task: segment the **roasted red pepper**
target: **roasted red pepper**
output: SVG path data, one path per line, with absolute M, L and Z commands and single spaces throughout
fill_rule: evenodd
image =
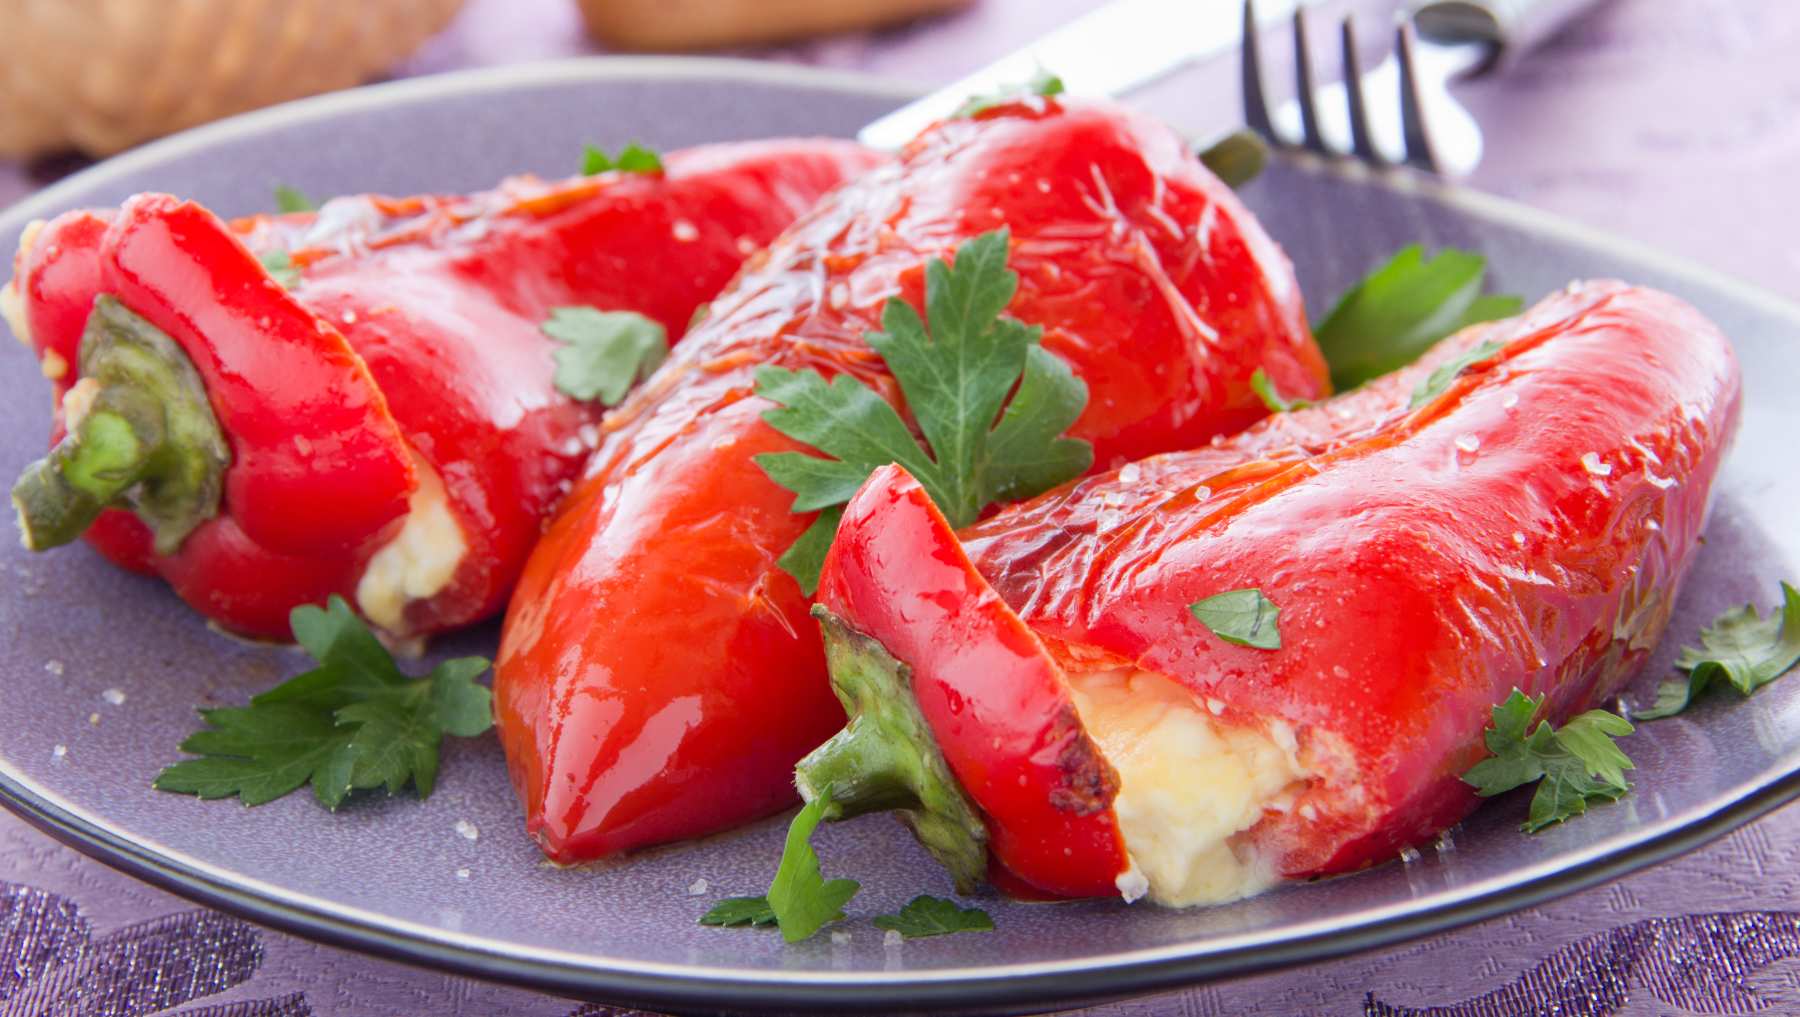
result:
M 29 544 L 46 547 L 83 533 L 118 564 L 163 576 L 195 608 L 235 632 L 285 639 L 290 609 L 342 593 L 394 637 L 414 637 L 472 622 L 499 610 L 543 522 L 597 442 L 602 407 L 568 397 L 554 385 L 553 342 L 539 327 L 555 306 L 578 305 L 643 313 L 675 337 L 742 262 L 833 186 L 878 161 L 859 147 L 831 140 L 721 145 L 673 153 L 661 173 L 606 173 L 559 182 L 511 179 L 495 191 L 466 197 L 340 198 L 314 213 L 224 223 L 199 206 L 156 194 L 135 197 L 115 212 L 71 212 L 27 236 L 11 292 L 25 337 L 57 386 L 57 448 L 14 489 Z
M 792 802 L 791 765 L 842 724 L 804 594 L 776 560 L 814 518 L 789 511 L 794 495 L 767 478 L 751 457 L 801 448 L 761 420 L 773 404 L 754 394 L 754 370 L 763 363 L 857 376 L 898 405 L 897 386 L 864 340 L 892 296 L 920 307 L 926 265 L 976 235 L 1007 226 L 1019 286 L 1008 313 L 1044 329 L 1042 346 L 1069 361 L 1091 395 L 1071 434 L 1091 441 L 1100 465 L 1199 443 L 1264 415 L 1249 380 L 1259 367 L 1285 392 L 1313 398 L 1327 387 L 1325 366 L 1308 332 L 1290 265 L 1239 203 L 1166 127 L 1116 106 L 1046 101 L 1008 105 L 933 127 L 887 166 L 834 194 L 754 261 L 665 367 L 608 422 L 610 430 L 585 479 L 537 546 L 509 611 L 495 676 L 499 727 L 531 831 L 552 859 L 571 862 L 718 830 L 776 811 Z
M 1006 885 L 1065 895 L 1144 891 L 1170 904 L 1225 899 L 1276 881 L 1354 871 L 1428 839 L 1469 813 L 1478 799 L 1460 777 L 1480 758 L 1491 709 L 1515 689 L 1545 697 L 1544 715 L 1556 723 L 1619 690 L 1657 643 L 1701 534 L 1713 479 L 1738 421 L 1740 377 L 1728 344 L 1713 326 L 1676 298 L 1615 283 L 1588 283 L 1551 297 L 1520 318 L 1463 331 L 1418 365 L 1311 409 L 1277 416 L 1213 448 L 1152 458 L 1000 512 L 955 536 L 898 467 L 876 475 L 852 501 L 825 565 L 820 601 L 834 653 L 833 674 L 848 696 L 883 680 L 919 711 L 932 737 L 886 751 L 947 763 L 978 822 L 940 854 L 967 881 L 969 844 L 987 842 Z M 832 787 L 842 813 L 920 802 L 918 768 L 862 773 L 855 759 L 882 759 L 854 724 L 799 768 L 802 788 Z M 1228 642 L 1190 613 L 1189 605 L 1225 592 L 1254 589 L 1277 611 L 1278 649 Z M 1071 852 L 1059 860 L 1033 848 L 1048 835 Z

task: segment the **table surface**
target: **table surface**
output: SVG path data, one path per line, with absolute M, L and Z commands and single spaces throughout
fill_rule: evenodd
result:
M 1678 254 L 1800 301 L 1800 208 L 1788 191 L 1800 168 L 1800 4 L 1786 0 L 1611 0 L 1511 67 L 1458 89 L 1489 137 L 1489 155 L 1470 185 Z M 1083 1015 L 1365 1015 L 1369 1017 L 1582 1017 L 1800 1012 L 1800 901 L 1800 808 L 1789 807 L 1677 861 L 1545 906 L 1398 948 L 1084 1011 Z M 94 1017 L 275 1017 L 448 1014 L 500 1017 L 596 1017 L 628 1013 L 386 963 L 257 928 L 133 881 L 66 849 L 9 815 L 0 815 L 0 1014 L 77 1013 Z M 983 0 L 960 14 L 882 33 L 843 37 L 741 55 L 865 71 L 928 85 L 941 83 L 1095 5 L 1083 0 Z M 472 0 L 457 22 L 397 71 L 409 74 L 590 53 L 572 5 L 560 0 Z M 1228 60 L 1154 87 L 1139 98 L 1146 106 L 1196 131 L 1228 126 L 1236 109 L 1235 68 Z M 0 165 L 0 206 L 17 200 L 68 167 Z M 1194 0 L 1234 7 L 1237 0 Z

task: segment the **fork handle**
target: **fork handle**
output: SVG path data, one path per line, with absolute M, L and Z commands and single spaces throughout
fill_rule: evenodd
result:
M 1576 15 L 1596 5 L 1597 0 L 1418 0 L 1411 5 L 1412 18 L 1420 32 L 1432 38 L 1456 41 L 1481 41 L 1491 43 L 1497 51 L 1491 64 L 1515 58 L 1546 40 Z

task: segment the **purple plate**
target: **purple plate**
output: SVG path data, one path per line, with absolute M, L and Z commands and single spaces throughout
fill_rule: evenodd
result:
M 875 816 L 825 830 L 818 838 L 828 871 L 857 876 L 865 886 L 839 936 L 790 946 L 771 933 L 698 927 L 696 920 L 716 896 L 761 893 L 780 851 L 784 819 L 601 867 L 550 868 L 527 839 L 492 735 L 451 747 L 431 800 L 362 798 L 333 816 L 300 794 L 254 810 L 151 791 L 149 782 L 195 724 L 195 704 L 235 704 L 306 665 L 296 651 L 249 646 L 214 633 L 160 584 L 115 570 L 83 546 L 34 557 L 10 544 L 0 555 L 0 715 L 14 718 L 0 737 L 0 793 L 7 805 L 89 854 L 191 897 L 297 933 L 425 964 L 586 997 L 672 1008 L 1013 1010 L 1092 1001 L 1367 948 L 1533 904 L 1668 857 L 1754 818 L 1800 792 L 1800 680 L 1777 684 L 1735 707 L 1727 696 L 1631 736 L 1638 789 L 1621 802 L 1531 838 L 1517 832 L 1526 799 L 1515 794 L 1490 805 L 1457 832 L 1453 847 L 1357 876 L 1283 890 L 1230 906 L 1180 912 L 1104 901 L 1045 907 L 986 900 L 998 931 L 886 946 L 869 919 L 921 892 L 948 893 L 947 879 L 894 822 Z M 847 134 L 904 96 L 871 80 L 713 60 L 612 59 L 436 77 L 314 99 L 207 127 L 109 161 L 49 189 L 0 217 L 0 250 L 11 251 L 27 221 L 153 189 L 177 192 L 231 215 L 266 209 L 278 181 L 314 194 L 474 190 L 521 169 L 559 176 L 573 169 L 581 143 L 640 139 L 663 146 L 781 134 Z M 1697 304 L 1732 336 L 1746 370 L 1743 433 L 1721 479 L 1715 517 L 1670 631 L 1685 639 L 1728 604 L 1774 601 L 1779 578 L 1800 576 L 1800 479 L 1793 448 L 1800 431 L 1800 310 L 1727 280 L 1476 194 L 1297 162 L 1278 163 L 1244 195 L 1290 253 L 1314 308 L 1404 243 L 1452 244 L 1485 252 L 1501 289 L 1537 296 L 1580 276 L 1616 276 L 1670 290 Z M 46 447 L 48 390 L 23 348 L 0 347 L 0 376 L 21 398 L 0 403 L 0 465 L 9 476 Z M 445 642 L 440 653 L 492 653 L 491 626 Z M 1642 698 L 1670 668 L 1672 640 L 1636 690 Z

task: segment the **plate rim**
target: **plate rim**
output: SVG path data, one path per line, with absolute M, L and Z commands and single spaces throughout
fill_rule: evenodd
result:
M 754 1009 L 808 1007 L 863 1010 L 930 1005 L 991 1009 L 1120 997 L 1336 957 L 1459 927 L 1575 892 L 1668 859 L 1735 829 L 1800 796 L 1800 756 L 1762 783 L 1742 786 L 1720 807 L 1612 850 L 1589 849 L 1561 868 L 1484 890 L 1479 882 L 1463 896 L 1426 911 L 1407 912 L 1395 904 L 1349 925 L 1276 939 L 1270 933 L 1198 955 L 1178 944 L 1079 960 L 890 972 L 795 972 L 599 959 L 590 954 L 530 948 L 403 921 L 284 890 L 131 837 L 22 774 L 0 755 L 0 804 L 75 850 L 163 889 L 269 927 L 329 944 L 441 970 L 583 997 L 653 1006 L 719 1006 Z M 769 81 L 827 91 L 876 94 L 902 101 L 921 93 L 913 84 L 869 74 L 719 57 L 600 56 L 458 71 L 328 93 L 210 123 L 99 162 L 0 211 L 0 232 L 65 209 L 69 195 L 167 158 L 235 139 L 358 111 L 550 84 L 627 80 Z M 1508 200 L 1452 184 L 1409 175 L 1382 173 L 1307 156 L 1283 156 L 1302 170 L 1424 196 L 1468 215 L 1592 249 L 1610 258 L 1685 279 L 1800 327 L 1800 304 L 1701 265 Z

